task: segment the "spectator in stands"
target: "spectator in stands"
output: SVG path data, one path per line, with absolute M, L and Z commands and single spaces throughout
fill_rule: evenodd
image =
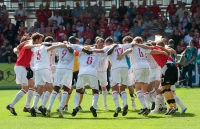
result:
M 83 37 L 86 41 L 87 38 L 94 39 L 94 34 L 91 30 L 89 26 L 86 26 L 86 28 L 84 32 L 82 34 Z
M 178 19 L 182 18 L 184 16 L 184 12 L 188 12 L 189 13 L 188 9 L 185 7 L 186 5 L 187 4 L 183 2 L 181 8 L 180 8 L 176 11 L 175 15 L 178 16 Z
M 12 47 L 10 43 L 7 43 L 6 45 L 1 48 L 1 63 L 11 63 L 11 59 Z
M 176 48 L 176 53 L 178 54 L 180 54 L 184 51 L 181 49 L 181 45 L 179 43 Z
M 191 22 L 189 15 L 188 17 L 188 12 L 186 11 L 185 10 L 184 15 L 181 19 L 180 17 L 180 21 L 182 24 L 182 28 L 185 28 L 187 24 Z
M 173 33 L 173 28 L 170 20 L 169 22 L 168 20 L 167 25 L 164 30 L 164 35 L 168 37 L 169 38 L 171 38 Z
M 18 47 L 16 46 L 20 44 L 21 36 L 18 34 L 15 39 L 15 47 Z
M 12 24 L 10 22 L 8 29 L 3 32 L 5 39 L 7 39 L 14 49 L 15 45 L 14 41 L 17 34 L 17 32 L 14 28 Z
M 194 13 L 193 18 L 195 19 L 200 17 L 200 6 L 199 8 L 198 6 L 197 11 L 198 12 Z
M 132 2 L 130 2 L 129 7 L 127 10 L 127 14 L 129 15 L 131 19 L 134 19 L 136 17 L 137 9 L 134 5 L 134 3 Z
M 149 40 L 154 41 L 155 39 L 155 35 L 159 34 L 158 33 L 158 31 L 154 30 L 152 30 L 152 35 L 149 35 L 151 36 L 146 39 Z
M 19 27 L 21 22 L 25 22 L 27 17 L 27 12 L 24 8 L 23 10 L 23 6 L 22 3 L 19 3 L 18 6 L 19 8 L 14 12 L 14 16 L 16 21 L 16 29 L 17 31 Z
M 44 34 L 46 32 L 46 28 L 44 23 L 42 21 L 40 24 L 39 33 Z
M 124 0 L 121 0 L 121 7 L 120 5 L 118 9 L 117 9 L 119 13 L 119 21 L 121 22 L 123 20 L 124 16 L 127 12 L 128 9 L 127 8 L 124 4 Z
M 153 0 L 153 4 L 150 8 L 150 11 L 153 12 L 154 16 L 154 19 L 157 19 L 161 10 L 159 6 L 157 5 L 156 0 Z
M 6 23 L 5 21 L 3 29 L 4 31 L 9 28 L 8 27 L 8 26 L 11 22 L 11 18 L 7 18 Z M 14 23 L 13 26 L 15 26 Z
M 182 39 L 180 40 L 181 50 L 184 51 L 185 50 L 187 46 L 185 42 L 184 43 L 184 39 Z
M 67 23 L 70 23 L 70 25 L 72 21 L 71 10 L 69 5 L 68 5 L 66 10 L 64 5 L 62 5 L 60 10 L 59 11 L 59 16 L 61 16 L 62 17 L 64 21 L 63 23 L 64 27 Z
M 151 28 L 152 24 L 152 21 L 148 19 L 150 18 L 146 15 L 145 14 L 144 19 L 142 26 L 142 29 L 144 29 L 146 25 L 150 26 Z
M 189 34 L 184 37 L 184 42 L 188 45 L 190 44 L 188 43 L 192 40 L 194 40 L 194 30 L 190 30 Z
M 85 7 L 85 12 L 87 13 L 92 12 L 93 8 L 91 5 L 91 4 L 90 0 L 88 0 L 87 3 L 87 7 Z
M 106 12 L 105 7 L 102 6 L 102 1 L 100 0 L 98 3 L 98 9 L 100 12 L 100 14 L 105 14 Z
M 152 32 L 153 31 L 155 30 L 157 32 L 161 32 L 159 31 L 163 28 L 162 27 L 158 22 L 157 20 L 153 20 L 153 24 L 151 28 Z
M 52 17 L 47 20 L 53 21 L 56 20 L 57 22 L 57 26 L 59 26 L 59 25 L 64 23 L 64 21 L 62 17 L 60 15 L 59 17 L 59 12 L 57 11 L 55 11 L 55 16 Z
M 121 25 L 118 25 L 116 30 L 114 32 L 114 37 L 116 37 L 115 42 L 119 42 L 119 39 L 122 34 L 121 29 Z
M 93 9 L 91 13 L 91 17 L 96 20 L 98 20 L 100 18 L 101 14 L 101 13 L 98 8 L 97 4 L 94 4 Z
M 79 40 L 79 44 L 82 45 L 83 45 L 85 40 L 84 39 L 81 32 L 78 32 L 78 37 L 77 37 Z
M 192 86 L 192 72 L 195 67 L 195 60 L 197 56 L 197 50 L 195 46 L 194 47 L 195 42 L 194 40 L 190 40 L 189 43 L 189 44 L 186 49 L 182 54 L 184 54 L 187 59 L 188 62 L 187 63 L 185 67 L 184 65 L 181 76 L 181 80 L 185 80 L 183 81 L 183 85 L 185 88 L 186 84 L 186 80 L 183 79 L 185 79 L 186 73 L 187 71 L 188 73 L 188 88 L 191 88 Z
M 195 20 L 191 18 L 191 22 L 188 23 L 185 27 L 186 30 L 190 31 L 191 29 L 196 30 L 194 29 L 198 29 L 198 25 L 196 24 Z
M 92 40 L 89 38 L 88 37 L 84 43 L 84 45 L 93 45 Z
M 151 20 L 152 21 L 154 16 L 153 12 L 150 11 L 150 7 L 148 6 L 146 9 L 146 13 L 145 11 L 144 16 L 148 16 L 149 20 Z
M 143 19 L 141 15 L 137 14 L 136 17 L 131 24 L 135 25 L 134 24 L 134 22 L 137 21 L 138 22 L 138 26 L 141 27 L 143 22 Z
M 53 28 L 49 26 L 48 25 L 47 30 L 44 34 L 44 37 L 50 36 L 54 38 L 55 38 L 55 33 L 52 32 Z
M 7 19 L 8 19 L 9 14 L 7 10 L 6 11 L 6 6 L 4 5 L 3 4 L 2 9 L 0 12 L 0 20 L 3 24 L 4 25 L 5 24 Z
M 67 23 L 65 28 L 67 31 L 71 31 L 71 27 L 70 23 Z
M 174 0 L 171 0 L 170 3 L 167 8 L 166 13 L 166 17 L 168 12 L 169 16 L 169 19 L 172 23 L 172 16 L 175 15 L 177 8 L 176 10 L 176 5 L 174 4 Z
M 178 9 L 182 8 L 182 2 L 183 1 L 179 0 L 177 2 L 178 7 L 176 8 Z
M 99 21 L 101 21 L 105 23 L 103 24 L 107 26 L 108 24 L 108 19 L 106 18 L 104 13 L 100 15 L 102 16 L 99 18 Z
M 45 14 L 46 12 L 44 9 L 43 4 L 40 4 L 39 8 L 40 9 L 36 10 L 36 14 L 35 14 L 37 18 L 37 21 L 40 25 L 42 21 L 43 24 L 44 22 L 46 26 L 48 24 L 48 20 Z
M 82 21 L 78 20 L 76 26 L 76 30 L 82 33 L 84 30 L 84 24 L 80 22 Z
M 172 26 L 174 27 L 178 27 L 178 24 L 179 22 L 176 16 L 174 14 L 172 17 Z
M 26 26 L 25 28 L 24 22 L 20 22 L 20 24 L 19 28 L 17 32 L 21 37 L 28 32 L 28 28 Z
M 74 17 L 75 17 L 79 18 L 81 13 L 84 13 L 84 11 L 82 7 L 81 7 L 79 2 L 76 2 L 76 7 L 73 8 L 72 11 L 71 15 Z
M 55 35 L 56 33 L 59 29 L 59 25 L 58 25 L 56 20 L 53 20 L 53 22 L 52 31 Z
M 138 21 L 134 21 L 134 25 L 133 28 L 134 26 L 134 31 L 137 36 L 140 36 L 142 32 L 142 28 L 138 25 Z
M 45 13 L 46 19 L 48 19 L 52 17 L 52 10 L 48 9 L 50 8 L 50 3 L 48 1 L 45 6 Z
M 59 29 L 56 33 L 56 38 L 58 42 L 63 42 L 63 39 L 64 35 L 68 35 L 69 32 L 66 30 L 65 31 L 62 24 L 60 24 L 59 27 Z
M 111 10 L 109 12 L 109 17 L 112 18 L 118 18 L 119 17 L 119 13 L 116 7 L 116 5 L 112 5 Z
M 137 11 L 139 15 L 144 16 L 145 12 L 147 12 L 146 4 L 146 0 L 143 0 L 143 1 L 142 5 L 137 8 Z
M 31 37 L 34 32 L 35 34 L 35 27 L 33 26 L 32 25 L 28 31 L 28 35 Z
M 34 30 L 35 28 L 34 32 L 39 32 L 39 24 L 36 20 L 36 22 L 34 22 Z
M 198 0 L 192 0 L 190 8 L 190 11 L 192 14 L 193 17 L 194 15 L 197 11 L 198 6 L 199 8 Z
M 72 36 L 77 37 L 78 37 L 78 31 L 76 29 L 76 25 L 74 25 L 76 24 L 72 25 L 72 30 L 68 33 L 68 37 Z
M 127 32 L 129 31 L 129 26 L 126 22 L 125 20 L 122 21 L 121 30 Z
M 143 31 L 145 31 L 147 36 L 149 37 L 152 33 L 152 30 L 151 30 L 149 25 L 146 25 Z
M 180 31 L 176 28 L 174 28 L 172 34 L 172 38 L 174 41 L 174 48 L 176 49 L 178 44 L 180 44 L 180 42 L 183 37 L 180 33 Z

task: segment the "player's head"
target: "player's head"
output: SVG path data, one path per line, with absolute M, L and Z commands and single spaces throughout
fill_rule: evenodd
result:
M 157 42 L 153 41 L 151 42 L 152 46 L 156 46 L 156 43 Z
M 44 36 L 42 34 L 35 32 L 37 33 L 34 33 L 31 37 L 32 41 L 33 39 L 33 44 L 40 44 L 42 41 Z
M 175 45 L 174 44 L 174 40 L 173 39 L 169 39 L 168 44 L 171 46 Z
M 21 39 L 20 42 L 21 44 L 23 42 L 31 39 L 29 35 L 28 34 L 24 34 Z
M 137 43 L 142 44 L 143 42 L 143 41 L 142 37 L 136 36 L 133 40 Z
M 104 46 L 104 39 L 103 38 L 99 38 L 96 42 L 96 45 L 97 49 L 102 49 Z
M 47 36 L 44 40 L 44 42 L 47 42 L 52 43 L 54 40 L 52 36 Z
M 68 40 L 71 44 L 78 44 L 79 42 L 79 40 L 75 37 L 74 36 L 70 36 Z
M 151 40 L 147 40 L 147 43 L 151 43 L 153 41 Z
M 165 46 L 164 42 L 160 41 L 155 44 L 158 46 L 165 47 Z
M 107 37 L 109 38 L 106 38 L 105 42 L 106 46 L 112 45 L 114 42 L 112 38 L 111 37 Z
M 132 42 L 133 40 L 134 39 L 130 36 L 125 36 L 122 41 L 124 44 L 128 44 Z
M 97 42 L 98 39 L 102 37 L 98 36 L 95 38 L 95 42 Z
M 195 40 L 191 39 L 193 40 L 190 40 L 189 45 L 191 47 L 193 47 L 195 43 Z

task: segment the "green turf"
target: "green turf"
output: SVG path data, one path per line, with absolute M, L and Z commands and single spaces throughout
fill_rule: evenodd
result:
M 193 89 L 177 89 L 177 94 L 183 102 L 187 107 L 188 109 L 186 113 L 182 115 L 179 114 L 180 108 L 178 112 L 177 112 L 172 116 L 165 116 L 163 113 L 156 115 L 149 114 L 147 117 L 141 116 L 137 114 L 137 111 L 133 111 L 129 110 L 128 114 L 124 118 L 120 113 L 117 118 L 113 118 L 113 113 L 115 108 L 113 100 L 111 95 L 108 96 L 109 101 L 108 105 L 110 110 L 106 111 L 103 110 L 103 106 L 102 95 L 100 95 L 99 100 L 99 106 L 101 110 L 97 111 L 98 117 L 94 119 L 89 110 L 92 100 L 91 90 L 87 89 L 88 94 L 84 95 L 84 98 L 82 103 L 82 107 L 84 111 L 78 113 L 76 117 L 72 117 L 71 114 L 74 105 L 73 101 L 74 97 L 74 92 L 71 98 L 69 107 L 69 111 L 65 113 L 64 118 L 58 118 L 57 112 L 55 111 L 58 105 L 58 99 L 56 99 L 52 109 L 53 114 L 51 118 L 46 118 L 39 115 L 37 117 L 33 117 L 28 113 L 21 112 L 25 103 L 26 97 L 25 95 L 15 106 L 16 111 L 18 114 L 18 116 L 14 116 L 5 108 L 10 102 L 18 91 L 16 90 L 6 90 L 0 91 L 0 129 L 135 129 L 133 128 L 142 129 L 200 129 L 200 111 L 199 88 Z M 141 108 L 138 99 L 136 98 L 137 109 Z M 129 108 L 131 109 L 130 103 L 130 98 L 128 95 Z

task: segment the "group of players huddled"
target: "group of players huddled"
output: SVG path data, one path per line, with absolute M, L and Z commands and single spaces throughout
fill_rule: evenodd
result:
M 176 52 L 170 46 L 171 43 L 173 46 L 173 40 L 169 40 L 169 45 L 165 45 L 161 40 L 149 41 L 145 44 L 143 44 L 143 39 L 139 37 L 132 38 L 130 35 L 123 38 L 123 44 L 115 44 L 112 38 L 103 39 L 99 37 L 95 38 L 96 43 L 94 47 L 88 46 L 82 46 L 78 45 L 79 41 L 76 37 L 71 36 L 68 40 L 62 43 L 54 41 L 52 37 L 46 37 L 42 43 L 44 36 L 39 33 L 34 33 L 31 37 L 24 35 L 21 40 L 21 43 L 13 50 L 18 56 L 14 69 L 16 76 L 16 83 L 21 85 L 21 90 L 16 95 L 10 104 L 6 107 L 13 115 L 17 115 L 13 106 L 27 93 L 26 103 L 23 110 L 25 112 L 30 112 L 31 116 L 36 116 L 37 113 L 41 113 L 44 116 L 50 117 L 52 106 L 57 95 L 59 99 L 60 103 L 57 109 L 59 117 L 63 118 L 63 111 L 67 110 L 70 96 L 73 90 L 74 80 L 77 80 L 76 85 L 76 91 L 74 99 L 74 108 L 72 114 L 74 117 L 81 109 L 81 103 L 86 85 L 89 85 L 93 94 L 92 103 L 90 110 L 93 116 L 97 117 L 98 102 L 99 94 L 99 83 L 102 88 L 102 92 L 104 109 L 108 110 L 107 96 L 108 94 L 106 87 L 107 83 L 107 73 L 108 65 L 111 64 L 111 75 L 110 80 L 112 91 L 112 95 L 116 108 L 113 116 L 116 118 L 121 111 L 123 116 L 127 115 L 128 109 L 127 94 L 125 90 L 128 86 L 132 104 L 132 110 L 136 109 L 133 84 L 137 93 L 137 97 L 142 107 L 138 113 L 145 116 L 150 113 L 157 114 L 161 110 L 166 110 L 165 116 L 175 113 L 178 109 L 176 103 L 181 107 L 181 114 L 185 113 L 187 109 L 182 103 L 175 93 L 175 84 L 179 78 L 178 69 L 172 57 L 176 56 Z M 57 65 L 56 65 L 55 60 L 56 52 L 59 58 Z M 150 105 L 152 103 L 156 103 L 154 108 L 152 111 Z M 119 95 L 122 100 L 122 106 L 119 105 Z M 34 93 L 34 98 L 32 106 L 31 108 L 30 104 Z M 41 105 L 37 108 L 39 99 L 41 99 Z M 164 98 L 169 106 L 167 110 Z M 50 97 L 50 101 L 47 108 L 46 105 Z

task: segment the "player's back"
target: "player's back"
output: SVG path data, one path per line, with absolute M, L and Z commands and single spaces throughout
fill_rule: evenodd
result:
M 74 66 L 74 54 L 69 52 L 67 48 L 58 48 L 59 58 L 58 65 L 57 63 L 57 68 L 66 68 L 72 70 Z
M 132 49 L 132 59 L 134 63 L 134 69 L 149 68 L 149 65 L 147 61 L 146 54 L 150 53 L 150 50 L 146 50 L 140 47 L 136 46 L 135 45 Z
M 49 69 L 49 70 L 51 69 L 50 66 L 49 52 L 47 50 L 48 47 L 47 47 L 43 45 L 39 47 L 32 48 L 32 50 L 34 53 L 34 58 L 35 70 L 45 69 Z
M 92 54 L 88 55 L 88 54 L 83 53 L 79 55 L 79 75 L 86 74 L 88 74 L 93 75 L 97 77 L 97 68 L 101 59 L 103 59 L 106 55 L 106 53 L 100 54 Z

